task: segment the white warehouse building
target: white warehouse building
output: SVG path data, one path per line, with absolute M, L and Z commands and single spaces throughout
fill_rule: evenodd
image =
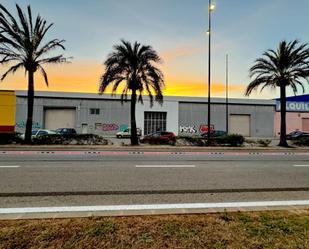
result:
M 78 133 L 91 133 L 109 136 L 115 135 L 118 131 L 126 129 L 130 126 L 130 100 L 121 104 L 120 96 L 112 96 L 109 94 L 103 94 L 54 92 L 35 92 L 33 128 L 55 129 L 60 128 L 75 128 Z M 197 97 L 172 97 L 166 96 L 162 105 L 156 103 L 151 107 L 147 96 L 144 96 L 144 104 L 138 103 L 136 107 L 136 115 L 137 127 L 141 128 L 144 135 L 159 130 L 169 131 L 173 132 L 177 135 L 199 135 L 207 130 L 207 98 Z M 274 129 L 275 101 L 271 100 L 235 99 L 229 99 L 228 116 L 229 128 L 228 133 L 238 133 L 248 137 L 274 137 Z M 226 130 L 226 104 L 224 98 L 211 98 L 211 127 L 216 130 Z M 27 91 L 16 91 L 16 131 L 23 132 L 25 127 L 27 104 Z

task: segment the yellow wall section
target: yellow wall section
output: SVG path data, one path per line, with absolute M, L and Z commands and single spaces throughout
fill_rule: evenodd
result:
M 0 91 L 0 126 L 15 126 L 15 120 L 16 102 L 16 97 L 14 91 Z

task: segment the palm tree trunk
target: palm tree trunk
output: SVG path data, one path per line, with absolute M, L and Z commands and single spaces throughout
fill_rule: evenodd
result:
M 34 95 L 34 74 L 33 72 L 29 70 L 28 73 L 28 91 L 27 102 L 28 100 L 27 107 L 27 118 L 25 136 L 25 143 L 27 144 L 31 144 L 32 127 L 33 117 L 33 113 Z
M 288 147 L 288 146 L 286 138 L 286 84 L 282 84 L 280 87 L 280 106 L 281 120 L 280 137 L 280 141 L 279 146 Z
M 138 142 L 137 130 L 136 123 L 136 117 L 135 113 L 136 109 L 136 102 L 137 98 L 136 91 L 134 90 L 132 90 L 131 101 L 131 145 L 136 145 L 140 144 Z

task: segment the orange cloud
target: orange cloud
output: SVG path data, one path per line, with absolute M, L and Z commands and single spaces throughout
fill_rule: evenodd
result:
M 164 51 L 161 53 L 161 57 L 162 57 L 164 61 L 172 60 L 177 58 L 180 57 L 186 57 L 201 53 L 202 52 L 206 49 L 198 47 L 178 47 L 180 48 L 169 49 L 171 50 Z
M 102 64 L 89 61 L 74 61 L 69 64 L 47 66 L 46 68 L 49 78 L 49 87 L 46 86 L 42 77 L 38 72 L 35 76 L 35 90 L 46 91 L 58 91 L 77 92 L 98 93 L 99 80 L 104 68 Z M 166 86 L 164 90 L 164 95 L 179 96 L 207 96 L 207 84 L 188 72 L 187 77 L 178 78 L 166 77 Z M 27 90 L 27 78 L 22 70 L 13 75 L 9 76 L 6 80 L 0 83 L 0 89 Z M 225 91 L 225 84 L 219 83 L 212 83 L 212 95 L 217 96 L 224 95 Z M 229 86 L 229 92 L 239 93 L 244 93 L 244 86 L 239 84 L 234 84 Z M 185 54 L 190 52 L 180 52 L 177 54 Z M 111 88 L 107 89 L 107 93 L 111 93 Z M 121 93 L 122 89 L 120 88 L 116 93 Z M 163 71 L 167 71 L 166 67 Z
M 194 96 L 199 97 L 208 96 L 208 86 L 206 82 L 192 81 L 168 81 L 166 82 L 167 86 L 164 92 L 166 96 Z M 216 82 L 211 84 L 211 95 L 214 96 L 221 96 L 225 95 L 226 90 L 225 85 L 225 83 L 220 83 Z M 238 95 L 244 93 L 245 87 L 244 85 L 238 84 L 230 84 L 229 89 L 229 93 L 232 95 Z

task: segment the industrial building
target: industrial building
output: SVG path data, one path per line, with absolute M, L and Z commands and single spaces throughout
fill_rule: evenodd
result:
M 16 103 L 16 99 L 14 91 L 0 91 L 0 132 L 13 132 L 15 128 L 15 117 Z
M 299 130 L 309 132 L 309 94 L 305 95 L 295 96 L 285 98 L 287 102 L 286 105 L 286 109 L 287 131 L 288 133 L 292 131 Z M 276 102 L 275 125 L 275 134 L 277 137 L 280 133 L 280 99 L 277 99 Z
M 116 134 L 119 130 L 123 130 L 130 126 L 130 101 L 125 102 L 121 105 L 120 96 L 112 96 L 109 94 L 98 95 L 100 94 L 58 92 L 35 92 L 33 128 L 57 129 L 61 127 L 74 128 L 80 133 L 92 133 L 111 136 Z M 152 108 L 146 95 L 143 104 L 138 103 L 136 107 L 136 115 L 137 127 L 141 127 L 143 135 L 159 130 L 164 130 L 171 131 L 178 135 L 197 135 L 207 131 L 208 127 L 207 122 L 207 99 L 199 97 L 164 97 L 164 102 L 162 106 L 155 102 Z M 275 135 L 274 128 L 274 121 L 276 102 L 272 100 L 234 99 L 229 99 L 228 120 L 229 133 L 237 133 L 249 137 L 272 137 Z M 225 99 L 221 98 L 211 98 L 211 129 L 220 130 L 226 130 L 226 106 Z M 26 120 L 27 106 L 27 91 L 15 91 L 16 99 L 15 130 L 19 132 L 24 132 Z

